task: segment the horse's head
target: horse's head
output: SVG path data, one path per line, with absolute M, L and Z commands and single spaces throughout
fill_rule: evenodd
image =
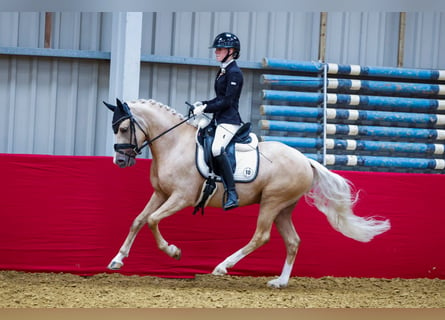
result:
M 112 128 L 115 135 L 115 141 L 114 148 L 115 152 L 114 159 L 115 164 L 122 168 L 132 166 L 136 163 L 135 158 L 144 146 L 143 144 L 147 136 L 139 123 L 135 118 L 132 113 L 129 106 L 125 102 L 123 103 L 118 99 L 116 99 L 117 105 L 115 106 L 105 102 L 104 103 L 107 107 L 109 109 L 114 113 L 112 121 Z M 137 126 L 139 130 L 135 130 Z

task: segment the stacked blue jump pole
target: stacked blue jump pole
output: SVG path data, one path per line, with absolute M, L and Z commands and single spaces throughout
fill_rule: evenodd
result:
M 329 63 L 294 61 L 263 58 L 263 67 L 274 71 L 274 74 L 262 74 L 261 82 L 265 88 L 262 92 L 263 103 L 260 107 L 261 120 L 259 126 L 263 133 L 262 141 L 279 141 L 301 150 L 309 157 L 331 166 L 343 166 L 385 168 L 407 169 L 445 173 L 445 70 L 435 70 L 345 65 Z

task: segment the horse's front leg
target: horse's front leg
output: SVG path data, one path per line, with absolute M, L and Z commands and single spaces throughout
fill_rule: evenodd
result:
M 159 249 L 164 252 L 169 256 L 178 260 L 181 258 L 181 251 L 179 248 L 172 244 L 169 245 L 167 241 L 163 237 L 160 232 L 158 227 L 161 220 L 173 214 L 191 204 L 187 203 L 183 195 L 178 195 L 172 194 L 159 208 L 148 217 L 148 224 L 152 232 L 156 242 Z
M 125 240 L 118 253 L 112 260 L 108 266 L 108 269 L 113 270 L 119 270 L 123 265 L 123 259 L 128 257 L 131 247 L 138 233 L 145 223 L 147 223 L 148 216 L 157 209 L 158 209 L 165 200 L 162 196 L 155 192 L 152 196 L 147 204 L 143 210 L 135 219 L 130 227 L 130 231 Z

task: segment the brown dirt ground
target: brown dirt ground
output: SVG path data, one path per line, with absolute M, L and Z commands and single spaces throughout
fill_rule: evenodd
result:
M 433 279 L 413 279 L 337 278 L 332 277 L 316 278 L 299 277 L 291 278 L 288 287 L 283 289 L 270 289 L 266 284 L 272 277 L 249 277 L 198 275 L 193 279 L 169 279 L 146 276 L 126 276 L 119 274 L 100 274 L 90 277 L 85 277 L 62 273 L 31 273 L 12 271 L 0 271 L 0 308 L 7 308 L 179 308 L 395 308 L 445 308 L 445 280 Z

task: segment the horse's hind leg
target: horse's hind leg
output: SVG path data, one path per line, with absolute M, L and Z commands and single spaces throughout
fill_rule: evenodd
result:
M 162 198 L 155 192 L 150 199 L 146 206 L 143 210 L 134 220 L 130 228 L 130 231 L 127 236 L 117 255 L 112 259 L 108 266 L 108 269 L 113 270 L 119 270 L 123 265 L 123 259 L 128 256 L 132 245 L 138 233 L 145 223 L 147 223 L 148 216 L 155 210 L 159 208 L 164 201 L 164 199 Z
M 292 220 L 292 212 L 295 206 L 293 205 L 281 211 L 274 221 L 277 228 L 285 243 L 286 249 L 286 257 L 282 271 L 281 275 L 276 279 L 269 281 L 268 284 L 269 287 L 280 288 L 286 287 L 288 283 L 292 270 L 300 242 L 300 239 L 294 227 Z
M 264 204 L 260 206 L 260 213 L 257 222 L 257 226 L 254 234 L 252 238 L 247 245 L 228 257 L 215 268 L 212 273 L 215 275 L 223 275 L 227 274 L 227 268 L 231 268 L 238 262 L 252 252 L 270 240 L 270 233 L 272 224 L 276 215 L 276 208 L 274 208 L 274 204 L 272 202 L 268 205 Z

